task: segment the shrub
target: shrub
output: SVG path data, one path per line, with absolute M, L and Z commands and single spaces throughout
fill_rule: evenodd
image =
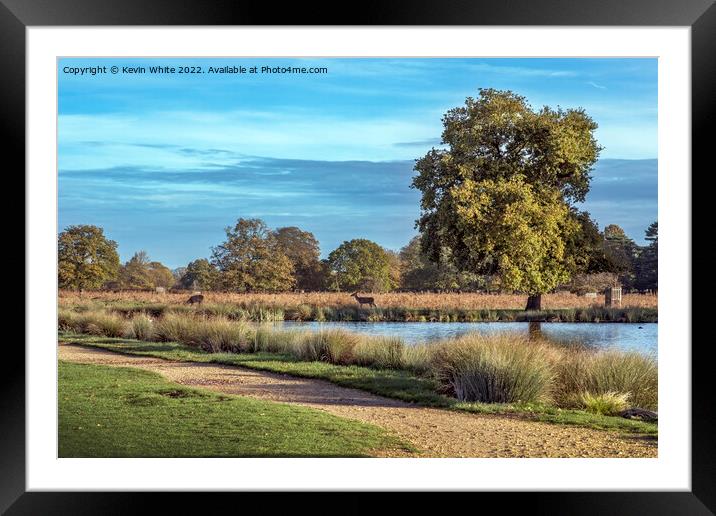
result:
M 609 392 L 594 395 L 585 391 L 580 397 L 581 401 L 585 409 L 589 412 L 602 415 L 615 415 L 628 408 L 628 404 L 629 394 L 627 393 Z
M 548 400 L 554 374 L 552 363 L 544 358 L 550 351 L 546 345 L 510 335 L 485 336 L 477 334 L 468 334 L 453 341 L 440 344 L 433 357 L 432 370 L 443 390 L 452 394 L 461 401 L 472 401 L 492 403 L 535 402 Z

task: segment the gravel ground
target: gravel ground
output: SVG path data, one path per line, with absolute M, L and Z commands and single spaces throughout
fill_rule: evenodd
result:
M 432 457 L 657 457 L 657 443 L 655 439 L 620 435 L 614 432 L 529 421 L 496 415 L 470 414 L 424 407 L 382 397 L 354 389 L 344 388 L 321 380 L 307 379 L 231 366 L 171 361 L 155 358 L 124 355 L 102 350 L 73 345 L 59 344 L 59 358 L 68 361 L 140 368 L 156 372 L 179 384 L 209 389 L 223 393 L 254 397 L 278 402 L 299 404 L 326 411 L 338 416 L 370 423 L 386 428 L 411 443 L 420 451 L 417 456 Z

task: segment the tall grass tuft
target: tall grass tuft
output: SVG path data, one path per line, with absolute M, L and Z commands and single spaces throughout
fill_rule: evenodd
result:
M 566 354 L 563 360 L 559 362 L 557 381 L 557 401 L 563 406 L 579 406 L 581 403 L 580 394 L 587 392 L 593 395 L 599 395 L 615 392 L 627 394 L 632 405 L 641 408 L 656 410 L 658 403 L 658 366 L 654 358 L 632 351 L 607 350 L 596 352 L 573 351 Z
M 320 361 L 343 365 L 357 365 L 374 368 L 406 370 L 436 379 L 443 392 L 465 401 L 513 403 L 518 402 L 551 401 L 557 406 L 584 408 L 601 413 L 613 412 L 624 403 L 651 410 L 657 410 L 658 372 L 656 358 L 633 352 L 614 350 L 600 351 L 577 346 L 566 347 L 544 340 L 533 340 L 510 333 L 495 335 L 470 334 L 454 340 L 408 346 L 398 337 L 372 337 L 336 329 L 328 329 L 316 332 L 300 330 L 278 330 L 268 324 L 256 324 L 223 316 L 207 317 L 200 312 L 181 315 L 167 311 L 161 318 L 154 320 L 141 311 L 128 320 L 105 308 L 79 312 L 62 306 L 57 313 L 59 330 L 113 337 L 130 337 L 142 340 L 177 342 L 212 352 L 264 352 L 285 354 L 302 361 Z
M 434 356 L 438 347 L 428 343 L 426 344 L 419 344 L 405 347 L 403 354 L 403 362 L 405 369 L 421 374 L 424 374 L 430 372 L 434 361 Z
M 157 341 L 170 342 L 180 342 L 187 343 L 192 340 L 192 335 L 196 325 L 196 321 L 186 317 L 169 313 L 154 323 L 154 337 Z
M 361 339 L 354 349 L 355 363 L 359 365 L 385 369 L 403 369 L 405 365 L 404 355 L 406 347 L 402 339 L 397 337 L 366 337 Z
M 313 361 L 323 361 L 332 363 L 345 365 L 354 363 L 355 357 L 354 351 L 361 338 L 359 335 L 337 329 L 329 329 L 319 331 L 314 333 L 310 332 L 305 333 L 297 346 L 294 347 L 294 352 L 299 359 Z
M 142 314 L 134 316 L 131 320 L 131 338 L 148 341 L 152 341 L 154 337 L 154 332 L 153 321 L 149 316 Z
M 112 337 L 122 337 L 127 335 L 129 328 L 126 320 L 116 315 L 107 313 L 102 310 L 77 313 L 66 310 L 60 310 L 58 314 L 58 326 L 60 330 Z
M 610 392 L 594 395 L 590 393 L 584 393 L 579 397 L 586 411 L 597 414 L 609 416 L 617 415 L 619 412 L 628 408 L 629 393 Z
M 213 318 L 215 319 L 204 321 L 196 321 L 189 339 L 179 339 L 181 340 L 209 352 L 232 352 L 237 353 L 250 351 L 255 341 L 255 330 L 244 323 L 238 322 L 234 322 L 225 318 Z
M 434 355 L 432 368 L 436 378 L 445 391 L 452 393 L 458 400 L 494 403 L 534 402 L 549 400 L 554 374 L 552 363 L 544 358 L 550 351 L 547 346 L 510 335 L 485 336 L 477 334 L 469 334 L 453 341 L 440 344 Z

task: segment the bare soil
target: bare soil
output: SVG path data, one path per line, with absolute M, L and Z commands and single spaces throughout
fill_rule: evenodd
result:
M 326 411 L 340 417 L 371 423 L 387 429 L 415 446 L 420 451 L 412 456 L 429 457 L 621 457 L 657 457 L 657 440 L 640 436 L 627 436 L 608 431 L 530 421 L 499 415 L 471 414 L 424 407 L 378 396 L 359 390 L 341 387 L 321 380 L 307 379 L 225 365 L 169 361 L 156 358 L 125 355 L 108 351 L 60 343 L 59 358 L 66 361 L 138 368 L 156 372 L 170 380 L 183 385 L 285 403 L 302 405 Z

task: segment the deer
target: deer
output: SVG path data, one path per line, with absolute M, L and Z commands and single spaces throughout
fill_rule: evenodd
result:
M 357 295 L 357 291 L 350 296 L 354 297 L 359 304 L 359 306 L 366 304 L 374 308 L 376 308 L 375 302 L 373 297 L 361 297 Z
M 186 302 L 186 304 L 188 304 L 192 305 L 196 303 L 196 304 L 200 304 L 204 301 L 204 296 L 202 295 L 192 295 Z

